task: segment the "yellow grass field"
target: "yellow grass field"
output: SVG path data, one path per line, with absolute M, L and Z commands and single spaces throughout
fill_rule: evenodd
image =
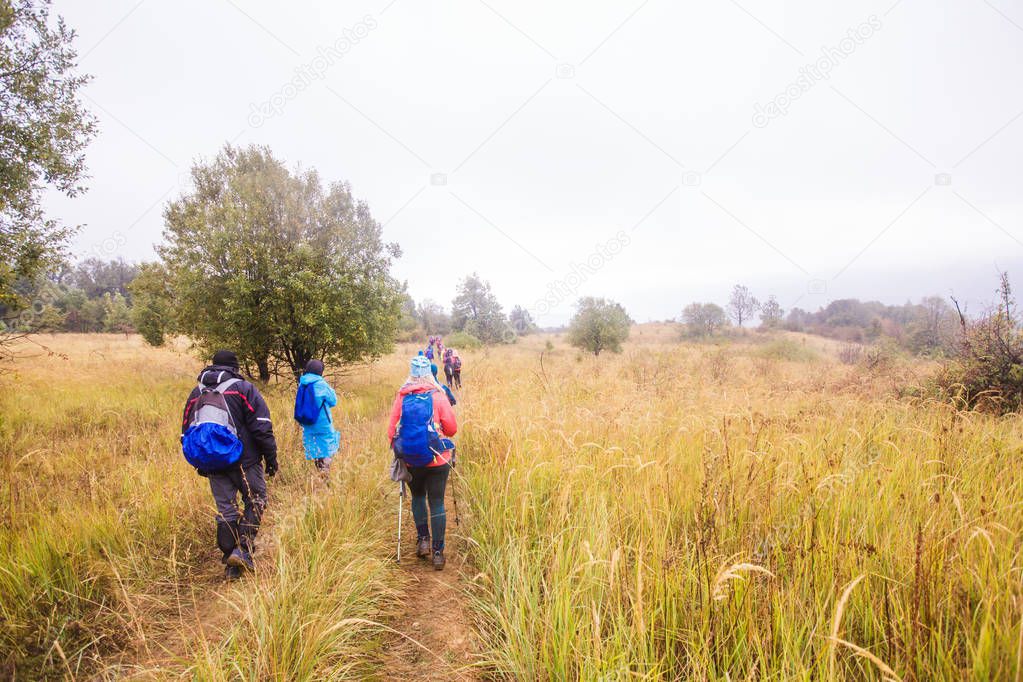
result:
M 670 325 L 640 325 L 620 355 L 583 356 L 552 335 L 528 337 L 514 346 L 465 352 L 464 387 L 459 396 L 459 463 L 450 493 L 458 494 L 461 524 L 449 523 L 451 564 L 443 574 L 445 600 L 422 599 L 438 586 L 411 562 L 394 563 L 397 489 L 387 478 L 386 414 L 413 347 L 336 378 L 345 451 L 328 489 L 304 463 L 288 384 L 266 388 L 282 456 L 257 554 L 258 575 L 225 585 L 212 537 L 213 507 L 207 484 L 184 463 L 177 440 L 182 403 L 201 364 L 181 342 L 164 350 L 145 347 L 137 336 L 44 336 L 0 377 L 0 678 L 93 679 L 308 680 L 334 679 L 713 680 L 1015 680 L 1023 670 L 1023 430 L 1019 418 L 956 411 L 917 390 L 933 367 L 900 359 L 867 367 L 840 364 L 832 344 L 803 336 L 712 346 L 679 343 Z

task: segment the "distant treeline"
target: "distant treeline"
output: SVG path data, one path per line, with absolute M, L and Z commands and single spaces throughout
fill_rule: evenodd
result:
M 950 303 L 938 296 L 929 296 L 916 303 L 907 302 L 901 305 L 888 305 L 875 301 L 861 301 L 857 299 L 838 299 L 813 313 L 794 307 L 785 318 L 783 326 L 787 330 L 811 333 L 848 342 L 872 343 L 887 337 L 905 349 L 918 354 L 937 354 L 947 352 L 954 342 L 960 326 L 958 313 Z
M 134 331 L 131 312 L 132 304 L 131 284 L 139 274 L 140 267 L 123 259 L 105 260 L 90 258 L 71 266 L 66 266 L 51 276 L 43 279 L 19 282 L 15 288 L 18 294 L 31 304 L 14 312 L 0 305 L 0 317 L 8 330 L 31 332 L 114 332 L 129 333 Z
M 757 314 L 761 331 L 782 329 L 813 334 L 853 343 L 875 343 L 886 339 L 915 354 L 928 355 L 944 354 L 952 350 L 960 327 L 959 315 L 951 303 L 938 296 L 925 297 L 919 302 L 892 306 L 875 301 L 861 301 L 853 298 L 834 300 L 814 313 L 796 307 L 786 313 L 772 296 L 762 303 L 744 286 L 737 284 L 725 308 L 713 303 L 692 303 L 682 311 L 683 335 L 692 338 L 704 338 L 733 334 Z
M 692 303 L 682 311 L 683 335 L 692 338 L 728 335 L 755 319 L 763 331 L 782 329 L 813 334 L 853 343 L 875 343 L 885 338 L 915 354 L 943 354 L 953 346 L 960 322 L 955 308 L 942 297 L 929 296 L 918 302 L 893 305 L 855 299 L 837 299 L 813 313 L 797 307 L 786 313 L 772 296 L 762 303 L 744 286 L 736 286 L 726 307 L 711 303 Z M 145 268 L 121 259 L 106 260 L 91 258 L 65 267 L 49 278 L 19 284 L 19 293 L 33 304 L 10 317 L 0 305 L 0 316 L 10 330 L 41 332 L 111 332 L 132 333 L 137 326 L 133 308 L 132 285 Z M 410 340 L 459 330 L 485 342 L 499 342 L 510 329 L 520 336 L 538 330 L 528 311 L 516 305 L 506 317 L 486 281 L 474 274 L 461 282 L 450 312 L 430 299 L 417 305 L 406 292 L 399 335 Z

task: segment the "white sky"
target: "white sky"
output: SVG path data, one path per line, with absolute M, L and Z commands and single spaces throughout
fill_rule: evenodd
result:
M 267 144 L 289 164 L 315 167 L 325 180 L 347 180 L 385 226 L 385 236 L 405 250 L 394 271 L 417 300 L 430 297 L 448 306 L 458 280 L 474 270 L 490 281 L 503 304 L 532 307 L 545 291 L 621 230 L 630 243 L 542 316 L 542 325 L 566 321 L 576 295 L 607 296 L 622 302 L 637 321 L 674 317 L 691 300 L 725 301 L 732 284 L 745 282 L 759 295 L 813 310 L 832 299 L 851 296 L 899 303 L 933 293 L 954 293 L 976 306 L 992 297 L 997 268 L 1023 272 L 1023 153 L 1023 5 L 1013 0 L 902 0 L 678 3 L 670 0 L 540 2 L 533 0 L 359 0 L 341 3 L 252 0 L 56 0 L 53 8 L 78 30 L 81 69 L 96 76 L 85 92 L 102 128 L 89 150 L 90 192 L 73 200 L 51 195 L 48 209 L 66 222 L 85 225 L 76 244 L 77 254 L 151 260 L 162 233 L 161 206 L 178 192 L 192 160 L 213 156 L 226 141 Z M 853 29 L 870 22 L 870 35 L 836 58 L 829 79 L 816 81 L 779 116 L 760 128 L 752 124 L 756 104 L 766 105 Z M 267 101 L 348 31 L 364 36 L 270 118 L 254 128 L 253 107 Z M 439 172 L 447 184 L 430 184 Z

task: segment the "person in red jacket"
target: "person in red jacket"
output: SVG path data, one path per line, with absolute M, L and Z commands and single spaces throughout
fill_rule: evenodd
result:
M 444 555 L 446 522 L 444 499 L 454 451 L 453 447 L 435 453 L 433 461 L 425 466 L 409 468 L 410 475 L 411 507 L 417 530 L 417 556 L 424 558 L 431 556 L 434 570 L 443 570 L 445 563 Z M 439 433 L 448 438 L 455 435 L 457 428 L 456 417 L 449 400 L 433 378 L 430 361 L 421 355 L 411 361 L 410 375 L 398 392 L 391 410 L 388 431 L 388 440 L 392 448 L 401 418 L 403 398 L 410 393 L 431 393 L 433 407 L 433 421 Z M 427 501 L 429 505 L 429 515 L 427 511 Z

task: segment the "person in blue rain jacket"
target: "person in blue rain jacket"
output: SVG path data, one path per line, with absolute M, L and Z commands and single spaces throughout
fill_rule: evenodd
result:
M 329 473 L 332 460 L 340 446 L 340 433 L 334 428 L 331 409 L 337 405 L 337 397 L 334 390 L 323 377 L 324 365 L 322 361 L 313 359 L 306 364 L 305 372 L 300 379 L 300 385 L 312 384 L 316 400 L 321 406 L 317 421 L 310 425 L 303 425 L 303 442 L 306 459 L 314 461 L 317 468 L 325 474 Z

